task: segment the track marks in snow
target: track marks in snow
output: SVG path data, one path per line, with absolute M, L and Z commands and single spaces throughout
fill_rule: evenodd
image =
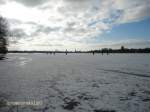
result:
M 146 74 L 142 74 L 131 72 L 129 72 L 118 70 L 107 69 L 97 68 L 97 70 L 100 70 L 108 72 L 119 73 L 129 75 L 141 77 L 145 77 L 150 78 L 150 75 Z

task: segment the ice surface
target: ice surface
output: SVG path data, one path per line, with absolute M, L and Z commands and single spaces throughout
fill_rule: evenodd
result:
M 61 54 L 52 55 L 48 54 L 7 54 L 5 60 L 0 60 L 0 103 L 2 99 L 9 101 L 24 101 L 33 100 L 42 101 L 44 105 L 29 107 L 31 106 L 18 107 L 18 112 L 67 112 L 71 111 L 76 112 L 150 112 L 150 54 L 115 54 L 105 55 L 97 54 L 93 56 L 92 54 L 67 54 L 69 55 Z M 12 110 L 16 111 L 17 109 L 16 107 L 4 107 L 0 106 L 0 112 L 2 111 L 6 112 Z

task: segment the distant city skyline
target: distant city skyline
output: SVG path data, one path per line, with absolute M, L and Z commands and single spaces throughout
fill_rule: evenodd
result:
M 10 27 L 10 31 L 12 32 L 13 36 L 8 39 L 9 46 L 8 47 L 9 50 L 67 50 L 86 50 L 106 48 L 120 48 L 122 45 L 128 48 L 143 48 L 150 47 L 150 0 L 136 0 L 132 1 L 128 0 L 0 0 L 0 15 L 7 19 Z

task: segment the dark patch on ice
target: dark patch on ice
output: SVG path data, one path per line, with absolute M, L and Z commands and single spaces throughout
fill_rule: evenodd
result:
M 146 94 L 150 95 L 150 91 L 146 90 L 142 92 L 145 94 Z
M 150 102 L 150 98 L 146 98 L 144 99 L 141 100 L 145 102 Z
M 145 94 L 141 96 L 141 100 L 144 102 L 150 102 L 150 91 L 149 90 L 145 90 L 141 93 Z
M 0 60 L 4 60 L 6 58 L 4 57 L 0 57 Z
M 85 93 L 83 93 L 77 96 L 80 100 L 92 100 L 99 99 L 95 97 L 87 94 Z
M 44 112 L 50 109 L 48 108 L 50 107 L 46 106 L 42 108 L 32 108 L 33 111 L 37 111 Z
M 150 78 L 150 75 L 146 74 L 139 74 L 131 72 L 127 72 L 118 70 L 104 69 L 97 69 L 100 70 L 107 71 L 116 73 L 120 73 L 129 75 L 141 77 L 145 77 Z
M 6 107 L 7 105 L 7 101 L 3 99 L 1 99 L 0 102 L 0 108 Z
M 65 105 L 61 106 L 65 109 L 68 110 L 72 110 L 80 104 L 77 100 L 76 102 L 74 99 L 70 101 L 65 103 Z
M 149 67 L 149 64 L 144 64 L 145 67 Z
M 7 59 L 6 56 L 6 54 L 0 54 L 0 60 L 4 60 Z
M 120 97 L 120 101 L 126 101 L 131 99 L 128 97 Z
M 5 58 L 6 57 L 0 54 L 0 60 L 4 60 Z
M 137 85 L 135 86 L 139 88 L 141 86 L 139 84 L 135 84 Z
M 125 101 L 130 100 L 135 97 L 136 97 L 137 93 L 134 91 L 132 91 L 128 93 L 127 96 L 121 97 L 120 96 L 120 101 Z
M 133 91 L 128 94 L 130 96 L 136 96 L 136 92 Z
M 48 110 L 53 107 L 50 105 L 49 104 L 50 103 L 47 103 L 46 105 L 45 103 L 42 107 L 38 106 L 40 107 L 36 106 L 32 106 L 29 108 L 33 110 L 33 111 L 46 112 L 48 111 L 46 110 Z
M 105 85 L 110 84 L 112 83 L 105 81 L 107 80 L 102 79 L 104 80 L 99 80 L 98 83 L 101 84 L 107 84 Z
M 93 83 L 92 86 L 93 87 L 99 88 L 99 85 L 97 83 Z
M 99 109 L 95 109 L 94 112 L 117 112 L 114 110 L 107 110 Z

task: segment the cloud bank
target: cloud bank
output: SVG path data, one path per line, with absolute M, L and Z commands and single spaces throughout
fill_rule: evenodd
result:
M 61 50 L 78 48 L 82 49 L 84 45 L 84 49 L 91 49 L 91 44 L 95 44 L 87 41 L 96 37 L 102 38 L 101 37 L 102 34 L 112 29 L 114 25 L 123 24 L 131 22 L 136 22 L 144 19 L 150 17 L 150 0 L 133 0 L 135 1 L 127 0 L 4 0 L 0 0 L 0 14 L 3 16 L 8 18 L 10 23 L 10 28 L 13 33 L 13 37 L 10 38 L 10 49 L 34 49 L 38 50 L 39 49 L 48 50 L 61 49 Z

